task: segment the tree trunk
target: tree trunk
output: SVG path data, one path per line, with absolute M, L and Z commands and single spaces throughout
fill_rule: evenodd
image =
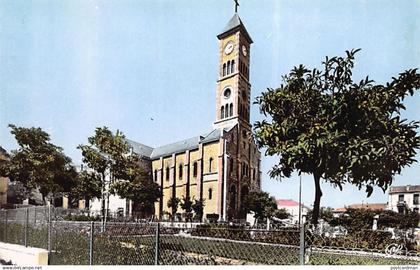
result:
M 312 215 L 312 224 L 317 226 L 319 217 L 320 211 L 320 201 L 323 194 L 322 193 L 320 183 L 321 176 L 319 174 L 315 173 L 314 172 L 315 191 L 315 197 Z

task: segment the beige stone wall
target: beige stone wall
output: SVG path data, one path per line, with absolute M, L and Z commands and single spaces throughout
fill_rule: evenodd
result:
M 223 195 L 219 193 L 218 187 L 218 183 L 217 179 L 212 180 L 214 181 L 207 181 L 203 183 L 203 199 L 205 200 L 204 215 L 205 218 L 207 214 L 217 214 L 218 211 L 217 206 L 217 201 L 218 196 L 222 196 Z M 209 196 L 209 190 L 211 190 L 211 199 Z
M 207 144 L 203 146 L 203 165 L 204 170 L 203 175 L 204 175 L 203 184 L 203 199 L 205 200 L 204 215 L 205 218 L 207 214 L 218 214 L 218 203 L 220 203 L 217 198 L 222 196 L 221 192 L 218 187 L 218 173 L 220 172 L 219 167 L 218 160 L 220 152 L 220 142 L 218 141 L 213 143 Z M 212 159 L 212 165 L 210 171 L 210 159 Z M 209 196 L 209 191 L 211 188 L 211 199 Z
M 7 198 L 8 182 L 8 178 L 0 177 L 0 204 L 6 204 L 7 202 Z
M 204 170 L 203 174 L 213 173 L 217 173 L 218 169 L 217 158 L 218 160 L 219 152 L 219 143 L 217 140 L 217 142 L 209 144 L 204 145 L 203 148 L 203 152 Z M 210 172 L 210 170 L 210 159 L 212 159 L 212 167 Z
M 222 166 L 223 154 L 223 140 L 202 145 L 202 159 L 199 149 L 192 150 L 162 158 L 151 162 L 153 173 L 156 169 L 158 178 L 157 183 L 161 183 L 163 176 L 163 193 L 162 202 L 155 203 L 155 212 L 158 217 L 162 213 L 158 210 L 162 207 L 163 212 L 171 212 L 171 209 L 167 207 L 167 202 L 173 195 L 175 183 L 175 196 L 181 199 L 189 194 L 190 199 L 199 199 L 201 195 L 205 201 L 204 214 L 204 218 L 208 214 L 222 214 L 223 194 L 223 188 L 222 184 L 224 171 Z M 249 191 L 256 190 L 260 190 L 260 154 L 254 143 L 242 135 L 242 130 L 249 131 L 249 126 L 237 126 L 224 136 L 228 140 L 227 149 L 229 157 L 226 170 L 227 174 L 227 212 L 230 219 L 237 218 L 242 205 L 243 196 L 240 196 L 245 186 Z M 242 167 L 245 162 L 249 168 L 247 175 L 242 173 Z M 193 174 L 194 172 L 193 165 L 197 161 L 197 178 Z M 202 160 L 203 167 L 202 178 L 201 177 L 200 164 Z M 235 195 L 230 193 L 232 186 L 236 191 Z M 169 181 L 166 177 L 167 172 L 166 168 L 169 168 Z M 180 177 L 180 165 L 182 165 L 182 177 Z M 210 158 L 212 158 L 212 167 L 210 172 Z M 182 213 L 183 211 L 180 206 L 177 213 Z M 209 192 L 211 188 L 211 199 Z M 245 148 L 242 146 L 245 141 Z M 201 190 L 199 185 L 201 182 Z

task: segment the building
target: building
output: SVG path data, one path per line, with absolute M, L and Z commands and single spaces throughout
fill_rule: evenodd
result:
M 387 204 L 385 203 L 364 203 L 360 204 L 353 204 L 346 206 L 343 208 L 337 208 L 332 211 L 335 217 L 339 216 L 343 214 L 348 210 L 346 209 L 362 209 L 374 211 L 381 211 L 386 210 L 387 206 Z
M 276 201 L 277 203 L 277 208 L 280 209 L 285 209 L 291 216 L 291 222 L 297 224 L 299 221 L 299 203 L 291 199 L 280 199 Z M 303 204 L 301 204 L 301 214 L 307 216 L 307 212 L 311 209 Z
M 217 37 L 219 41 L 219 75 L 217 81 L 215 107 L 216 117 L 211 130 L 195 137 L 158 147 L 152 147 L 130 140 L 131 150 L 141 156 L 145 171 L 149 172 L 162 189 L 163 195 L 155 205 L 155 216 L 159 218 L 167 218 L 167 214 L 172 211 L 167 205 L 168 200 L 174 197 L 180 198 L 187 197 L 198 200 L 204 198 L 204 219 L 210 215 L 217 216 L 219 220 L 245 219 L 246 215 L 242 210 L 242 201 L 249 192 L 260 190 L 260 153 L 253 139 L 250 121 L 250 106 L 251 86 L 249 77 L 250 63 L 250 52 L 253 41 L 236 11 L 224 29 Z M 109 211 L 121 211 L 130 212 L 130 204 L 115 197 L 110 199 Z M 100 201 L 96 200 L 92 204 L 91 210 L 100 210 Z M 178 213 L 182 212 L 179 206 Z
M 6 204 L 7 204 L 7 200 L 8 184 L 9 183 L 8 178 L 0 176 L 0 206 Z M 0 162 L 7 160 L 8 156 L 7 151 L 1 147 L 0 148 Z
M 396 186 L 390 187 L 388 201 L 388 209 L 396 212 L 403 213 L 405 212 L 405 208 L 415 212 L 419 212 L 420 203 L 419 201 L 420 189 L 420 185 L 411 186 L 410 184 L 406 186 Z

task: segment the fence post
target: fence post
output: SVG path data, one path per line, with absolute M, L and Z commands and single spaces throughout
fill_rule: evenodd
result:
M 4 210 L 6 211 L 5 214 L 5 227 L 4 236 L 4 240 L 7 244 L 7 235 L 8 219 L 8 210 Z
M 52 227 L 51 216 L 51 204 L 49 204 L 48 207 L 48 220 L 47 224 L 49 225 L 47 225 L 48 231 L 48 255 L 50 260 L 51 252 L 51 248 L 52 250 L 51 243 L 51 238 L 52 234 L 51 232 L 52 228 L 50 227 Z
M 24 234 L 24 244 L 26 248 L 28 246 L 27 243 L 28 226 L 29 216 L 29 210 L 27 207 L 25 210 L 25 217 Z
M 155 240 L 155 265 L 159 265 L 159 255 L 160 249 L 159 251 L 160 233 L 160 224 L 158 221 L 156 225 Z
M 305 265 L 305 222 L 302 222 L 300 226 L 300 250 L 299 257 L 300 265 Z
M 93 253 L 94 237 L 94 221 L 92 221 L 90 225 L 90 230 L 89 247 L 89 265 L 93 265 Z

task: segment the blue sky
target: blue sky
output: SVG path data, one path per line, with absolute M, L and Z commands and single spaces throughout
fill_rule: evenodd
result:
M 157 146 L 197 135 L 211 130 L 211 125 L 215 118 L 215 92 L 218 63 L 218 43 L 217 36 L 233 14 L 233 0 L 208 0 L 204 1 L 184 0 L 69 0 L 65 1 L 41 0 L 0 0 L 0 145 L 8 150 L 15 149 L 16 145 L 6 126 L 10 123 L 27 127 L 38 126 L 50 133 L 54 143 L 63 147 L 65 151 L 78 164 L 82 157 L 75 146 L 85 142 L 97 126 L 105 126 L 122 131 L 131 139 L 153 146 Z M 309 67 L 319 67 L 325 56 L 339 55 L 352 48 L 362 48 L 356 59 L 355 78 L 360 79 L 367 75 L 382 84 L 403 70 L 420 66 L 420 1 L 352 0 L 333 1 L 265 0 L 242 0 L 238 12 L 254 41 L 251 51 L 251 78 L 253 99 L 268 87 L 280 86 L 282 76 L 294 66 L 302 63 Z M 363 192 L 346 185 L 342 193 L 323 183 L 324 194 L 321 205 L 337 207 L 353 203 L 370 202 L 386 202 L 387 196 L 377 189 L 369 200 Z M 281 182 L 269 179 L 266 173 L 275 162 L 274 158 L 263 157 L 263 188 L 278 198 L 292 198 L 297 200 L 298 189 L 296 176 Z M 420 184 L 420 164 L 415 164 L 396 177 L 394 185 Z M 406 101 L 407 110 L 403 115 L 409 119 L 420 119 L 420 94 Z M 313 201 L 313 179 L 309 176 L 303 176 L 303 200 L 309 206 Z M 251 112 L 251 121 L 262 119 L 254 105 Z

